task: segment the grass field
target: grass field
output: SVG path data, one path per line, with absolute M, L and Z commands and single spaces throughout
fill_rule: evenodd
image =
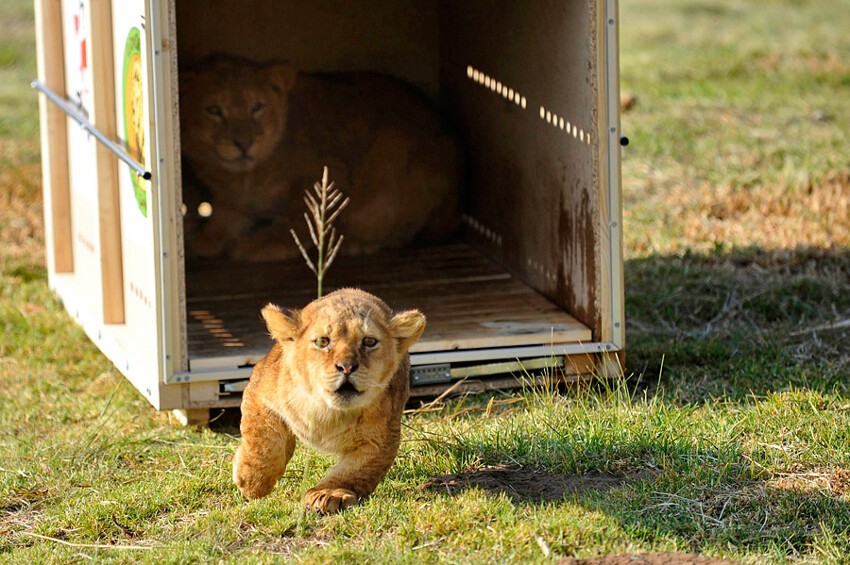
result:
M 181 429 L 169 414 L 156 413 L 85 337 L 47 289 L 41 216 L 37 100 L 27 85 L 35 73 L 31 1 L 6 0 L 0 4 L 0 404 L 0 562 L 322 562 L 543 562 L 616 553 L 693 552 L 751 563 L 850 563 L 850 170 L 847 151 L 850 122 L 850 0 L 814 0 L 621 0 L 622 88 L 638 101 L 622 118 L 631 143 L 624 153 L 628 381 L 558 394 L 536 389 L 453 400 L 405 418 L 401 453 L 385 481 L 366 503 L 336 516 L 303 515 L 299 499 L 331 462 L 301 448 L 272 496 L 245 503 L 230 482 L 230 459 L 237 443 L 232 421 L 216 421 L 210 429 Z

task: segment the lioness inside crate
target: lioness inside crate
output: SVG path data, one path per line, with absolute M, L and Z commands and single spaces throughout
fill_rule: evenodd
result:
M 342 253 L 367 253 L 383 248 L 445 240 L 457 227 L 462 164 L 461 147 L 433 106 L 409 85 L 391 77 L 373 73 L 300 74 L 289 62 L 257 62 L 226 55 L 214 55 L 180 72 L 181 143 L 183 152 L 186 256 L 190 258 L 219 257 L 242 261 L 284 260 L 299 253 L 287 231 L 302 224 L 302 195 L 326 166 L 338 186 L 352 201 L 337 226 L 346 239 Z M 200 203 L 210 203 L 204 215 L 197 213 Z

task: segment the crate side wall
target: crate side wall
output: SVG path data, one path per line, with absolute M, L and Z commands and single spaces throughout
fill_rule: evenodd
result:
M 601 311 L 598 299 L 600 281 L 598 177 L 595 170 L 598 132 L 596 123 L 595 30 L 590 24 L 596 16 L 592 4 L 575 2 L 521 3 L 495 13 L 488 2 L 477 1 L 458 6 L 446 3 L 441 18 L 443 97 L 456 102 L 451 114 L 461 126 L 466 143 L 473 148 L 469 162 L 470 186 L 466 222 L 481 245 L 533 287 L 593 329 L 595 339 L 599 336 Z

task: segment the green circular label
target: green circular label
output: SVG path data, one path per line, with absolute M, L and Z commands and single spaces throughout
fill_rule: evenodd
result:
M 145 119 L 143 73 L 141 50 L 141 37 L 139 28 L 132 27 L 129 32 L 125 44 L 123 74 L 123 110 L 125 143 L 128 152 L 142 167 L 146 167 L 145 148 Z M 134 171 L 130 169 L 131 181 L 139 208 L 143 215 L 147 217 L 147 192 L 148 182 L 138 176 Z

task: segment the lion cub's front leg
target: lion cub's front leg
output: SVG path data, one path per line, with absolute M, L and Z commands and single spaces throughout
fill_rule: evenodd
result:
M 314 487 L 308 490 L 305 496 L 305 506 L 320 513 L 332 513 L 356 504 L 359 499 L 372 493 L 388 471 L 396 456 L 400 441 L 400 430 L 389 433 L 390 437 L 386 438 L 383 447 L 379 449 L 371 445 L 369 447 L 363 446 L 351 452 L 343 454 L 335 466 L 330 469 L 322 480 Z
M 243 496 L 250 499 L 260 498 L 270 493 L 279 479 L 283 476 L 287 465 L 294 452 L 296 441 L 295 436 L 283 420 L 264 405 L 253 401 L 249 392 L 243 401 L 241 426 L 242 442 L 233 459 L 233 479 Z

